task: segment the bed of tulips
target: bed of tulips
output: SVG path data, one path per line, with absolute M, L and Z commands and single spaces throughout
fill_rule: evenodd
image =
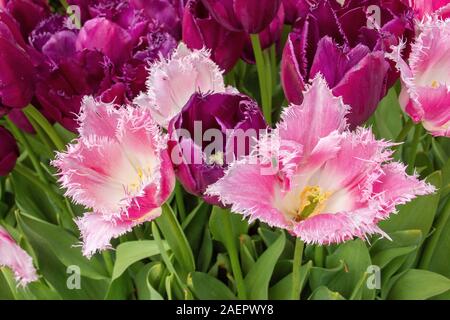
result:
M 137 299 L 141 300 L 246 299 L 374 300 L 379 299 L 450 299 L 450 1 L 388 0 L 50 0 L 0 0 L 0 299 Z

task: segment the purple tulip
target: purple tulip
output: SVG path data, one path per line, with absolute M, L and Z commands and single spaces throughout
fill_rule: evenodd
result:
M 269 48 L 274 44 L 278 44 L 281 37 L 284 25 L 285 17 L 285 12 L 284 7 L 285 6 L 281 5 L 276 16 L 268 26 L 262 31 L 259 34 L 260 43 L 263 50 Z M 255 63 L 254 52 L 250 38 L 247 34 L 247 39 L 245 47 L 243 53 L 243 59 L 250 63 Z
M 318 0 L 315 6 L 310 7 L 308 14 L 297 20 L 285 46 L 281 64 L 281 82 L 288 101 L 299 105 L 303 99 L 302 91 L 308 82 L 319 73 L 323 74 L 334 94 L 343 98 L 344 102 L 352 107 L 348 116 L 349 123 L 353 127 L 362 124 L 372 115 L 380 101 L 385 95 L 389 87 L 393 85 L 398 78 L 396 70 L 384 57 L 392 45 L 398 44 L 400 38 L 410 39 L 413 31 L 413 25 L 409 11 L 404 7 L 394 6 L 390 8 L 387 0 L 349 1 L 342 6 L 333 1 L 323 0 Z M 378 22 L 370 20 L 368 6 L 374 4 L 380 6 L 381 25 L 372 25 Z
M 29 104 L 33 96 L 34 91 L 35 71 L 34 65 L 32 59 L 27 51 L 28 49 L 24 41 L 19 32 L 18 27 L 14 20 L 6 12 L 0 11 L 0 108 L 23 108 Z
M 292 25 L 299 18 L 304 17 L 307 13 L 310 7 L 310 5 L 307 0 L 282 0 L 283 5 L 285 9 L 285 22 L 288 24 Z
M 0 176 L 5 176 L 9 174 L 13 169 L 15 165 L 17 158 L 19 155 L 19 150 L 16 142 L 14 138 L 9 131 L 4 128 L 0 125 Z
M 147 74 L 146 67 L 161 56 L 168 56 L 178 43 L 169 33 L 163 30 L 161 24 L 144 17 L 142 10 L 133 8 L 129 1 L 115 1 L 97 0 L 79 2 L 81 9 L 87 11 L 89 17 L 80 30 L 69 28 L 66 18 L 59 15 L 53 15 L 38 24 L 29 37 L 30 44 L 45 57 L 45 62 L 39 65 L 38 78 L 36 84 L 36 95 L 37 106 L 50 121 L 58 122 L 67 129 L 75 132 L 78 126 L 77 118 L 83 95 L 91 95 L 105 102 L 130 103 L 140 92 L 144 91 Z
M 250 34 L 255 34 L 259 33 L 269 26 L 269 25 L 276 16 L 281 4 L 281 0 L 202 0 L 205 5 L 211 14 L 218 22 L 231 31 L 244 31 Z
M 46 18 L 50 15 L 50 8 L 47 0 L 4 0 L 0 2 L 0 9 L 4 8 L 8 12 L 18 21 L 21 29 L 22 35 L 26 38 L 39 22 Z
M 205 95 L 196 92 L 185 106 L 180 114 L 171 121 L 168 129 L 171 139 L 169 143 L 169 150 L 176 173 L 181 183 L 188 192 L 201 197 L 207 202 L 213 204 L 221 204 L 217 198 L 204 195 L 206 188 L 222 177 L 230 162 L 249 153 L 251 145 L 259 136 L 259 131 L 267 128 L 264 118 L 256 102 L 241 94 L 234 94 L 220 93 Z
M 228 30 L 221 25 L 211 16 L 209 12 L 200 0 L 191 0 L 187 3 L 183 21 L 182 36 L 183 40 L 190 49 L 201 49 L 205 47 L 211 50 L 211 58 L 220 68 L 226 72 L 230 71 L 238 61 L 242 53 L 246 39 L 246 34 L 243 32 L 236 32 Z

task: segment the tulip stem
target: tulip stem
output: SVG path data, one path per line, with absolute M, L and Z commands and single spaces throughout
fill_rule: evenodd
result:
M 268 96 L 268 90 L 267 92 L 268 85 L 266 81 L 266 73 L 271 71 L 267 70 L 266 63 L 263 54 L 260 41 L 258 34 L 252 34 L 250 35 L 254 53 L 255 57 L 257 70 L 258 74 L 259 82 L 261 97 L 262 107 L 264 115 L 268 123 L 271 124 L 271 117 L 272 115 L 270 103 L 271 97 Z
M 181 221 L 184 221 L 186 217 L 186 212 L 183 197 L 183 189 L 180 183 L 177 180 L 175 188 L 175 198 L 177 206 Z
M 304 248 L 304 243 L 299 237 L 298 239 L 297 237 L 294 251 L 293 270 L 293 279 L 292 284 L 291 299 L 294 300 L 299 300 L 301 291 L 301 282 L 300 284 L 301 276 L 301 266 Z
M 407 123 L 406 123 L 401 131 L 395 140 L 395 142 L 403 142 L 408 135 L 410 131 L 414 126 L 414 123 L 412 119 L 409 119 Z
M 41 127 L 46 133 L 55 145 L 58 151 L 62 151 L 65 147 L 65 143 L 63 142 L 54 128 L 48 121 L 34 106 L 30 104 L 27 108 L 24 109 L 25 114 L 32 119 L 41 126 Z
M 407 170 L 409 174 L 415 173 L 414 172 L 414 168 L 417 154 L 418 146 L 419 145 L 422 132 L 422 128 L 420 124 L 415 127 L 414 135 L 411 147 L 409 152 L 408 163 L 408 168 Z
M 239 260 L 237 248 L 235 242 L 235 240 L 232 235 L 234 234 L 232 225 L 231 216 L 232 213 L 228 210 L 227 212 L 224 212 L 225 216 L 223 220 L 223 226 L 225 238 L 226 243 L 224 243 L 228 251 L 229 256 L 232 270 L 236 283 L 237 290 L 239 299 L 243 300 L 247 299 L 247 294 L 245 284 L 240 265 Z
M 67 0 L 60 0 L 61 5 L 67 10 L 68 6 L 68 4 Z

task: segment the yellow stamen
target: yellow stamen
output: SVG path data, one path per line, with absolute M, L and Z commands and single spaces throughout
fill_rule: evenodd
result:
M 323 192 L 319 186 L 306 186 L 300 194 L 300 206 L 295 217 L 295 221 L 299 222 L 308 218 L 315 215 L 320 214 L 325 207 L 328 199 L 333 194 L 330 192 Z
M 435 80 L 434 80 L 431 85 L 433 89 L 434 88 L 438 88 L 439 84 L 439 82 Z

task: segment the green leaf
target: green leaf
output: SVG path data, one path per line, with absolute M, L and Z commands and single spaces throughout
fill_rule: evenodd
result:
M 247 289 L 247 294 L 249 299 L 262 300 L 268 299 L 268 292 L 270 280 L 277 261 L 284 249 L 286 240 L 284 233 L 281 233 L 277 240 L 262 254 L 245 278 L 244 282 Z
M 210 232 L 209 231 L 208 225 L 206 225 L 204 229 L 202 244 L 199 251 L 198 260 L 198 267 L 200 271 L 205 272 L 207 271 L 211 263 L 213 251 L 213 245 Z
M 403 126 L 402 119 L 403 118 L 401 109 L 399 104 L 397 95 L 393 87 L 379 104 L 374 115 L 375 121 L 376 130 L 379 134 L 378 133 L 378 138 L 382 138 L 394 141 L 399 134 Z
M 332 291 L 325 286 L 320 286 L 322 287 L 319 287 L 312 293 L 308 299 L 309 300 L 345 300 L 345 299 L 340 293 Z
M 186 273 L 193 272 L 195 269 L 195 262 L 193 254 L 191 248 L 187 239 L 170 206 L 169 207 L 166 203 L 163 207 L 163 212 L 161 216 L 155 220 L 170 248 L 174 252 L 175 257 L 182 267 Z
M 189 286 L 194 293 L 197 298 L 201 300 L 236 300 L 237 298 L 227 286 L 223 283 L 217 279 L 205 273 L 197 272 L 193 272 L 190 277 L 190 281 L 187 282 Z
M 439 201 L 439 194 L 437 191 L 435 194 L 424 196 L 420 196 L 407 204 L 399 207 L 399 213 L 391 216 L 389 219 L 380 223 L 380 227 L 389 234 L 401 230 L 421 230 L 423 236 L 426 237 L 429 233 L 436 214 L 437 208 Z M 431 183 L 438 189 L 440 188 L 442 179 L 441 172 L 435 172 L 427 178 L 427 182 Z
M 248 233 L 248 229 L 249 227 L 248 222 L 244 220 L 242 215 L 231 213 L 227 210 L 222 209 L 218 207 L 214 207 L 210 219 L 209 224 L 209 228 L 212 235 L 214 239 L 227 246 L 227 236 L 236 240 L 234 242 L 236 250 L 239 248 L 239 239 L 240 235 Z M 232 235 L 224 234 L 224 227 L 225 223 L 224 219 L 228 219 L 231 218 Z
M 450 279 L 447 278 L 439 274 L 424 270 L 410 269 L 401 275 L 392 286 L 387 299 L 398 300 L 421 300 L 428 299 L 446 292 L 450 290 Z
M 342 260 L 344 262 L 345 266 L 344 270 L 337 274 L 327 285 L 330 290 L 340 292 L 344 297 L 349 298 L 363 275 L 372 264 L 368 250 L 364 242 L 358 239 L 358 240 L 349 241 L 338 246 L 336 250 L 326 258 L 326 265 L 329 269 L 340 265 Z M 375 296 L 375 290 L 371 290 L 364 286 L 362 297 L 364 299 L 373 299 Z
M 155 289 L 154 285 L 157 285 L 162 277 L 164 268 L 162 262 L 151 262 L 140 269 L 137 275 L 135 280 L 136 284 L 137 293 L 139 300 L 163 300 L 163 298 L 159 292 Z
M 272 300 L 287 300 L 291 299 L 291 295 L 293 276 L 292 272 L 291 272 L 272 287 L 270 288 L 269 293 L 269 298 Z M 303 266 L 301 266 L 300 277 L 300 284 L 301 292 L 306 284 L 309 277 L 311 268 L 313 264 L 311 260 Z
M 76 237 L 61 227 L 54 225 L 30 216 L 22 212 L 18 217 L 19 224 L 24 231 L 26 236 L 37 237 L 43 244 L 44 242 L 47 250 L 51 250 L 66 267 L 73 265 L 79 266 L 82 275 L 92 279 L 100 280 L 103 279 L 110 279 L 101 260 L 97 257 L 93 257 L 89 260 L 82 255 L 80 248 L 73 247 L 80 242 Z
M 210 211 L 210 206 L 203 202 L 201 202 L 187 217 L 183 222 L 182 227 L 191 247 L 193 252 L 196 257 L 202 244 L 202 240 L 204 229 L 204 227 L 207 223 L 208 219 L 208 215 Z
M 322 286 L 326 285 L 333 279 L 341 272 L 344 270 L 345 266 L 344 261 L 341 260 L 337 266 L 332 268 L 312 267 L 310 273 L 309 280 L 309 284 L 312 290 L 314 290 Z
M 112 278 L 113 281 L 121 276 L 126 269 L 137 261 L 160 254 L 159 249 L 157 243 L 153 240 L 145 240 L 141 241 L 132 241 L 123 243 L 118 246 L 116 250 L 116 260 L 114 266 Z M 168 248 L 167 243 L 163 241 L 165 248 Z
M 419 230 L 407 230 L 395 232 L 391 234 L 392 241 L 384 238 L 377 241 L 373 245 L 370 250 L 371 255 L 373 264 L 383 268 L 388 265 L 391 261 L 400 256 L 407 255 L 418 249 L 422 239 L 422 232 Z

